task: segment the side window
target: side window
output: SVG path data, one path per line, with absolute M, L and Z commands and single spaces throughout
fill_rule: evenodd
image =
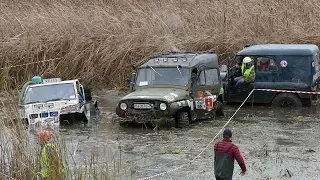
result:
M 76 82 L 76 87 L 77 93 L 81 92 L 80 89 L 79 82 Z
M 197 84 L 200 85 L 212 85 L 219 84 L 218 72 L 217 69 L 207 69 L 202 71 L 201 70 L 200 74 Z
M 80 87 L 80 93 L 83 93 L 83 89 L 84 88 Z
M 278 71 L 278 68 L 273 58 L 271 57 L 257 57 L 257 71 L 260 72 L 273 72 Z

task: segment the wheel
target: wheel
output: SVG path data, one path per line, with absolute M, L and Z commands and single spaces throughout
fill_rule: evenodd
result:
M 300 99 L 294 94 L 285 93 L 281 93 L 276 96 L 272 102 L 273 107 L 274 106 L 285 107 L 302 107 L 303 105 Z
M 312 105 L 312 101 L 311 98 L 309 99 L 303 99 L 301 100 L 303 104 L 303 106 L 310 107 Z
M 84 112 L 82 113 L 77 114 L 77 115 L 76 119 L 85 123 L 89 121 L 88 120 Z
M 179 111 L 176 116 L 175 123 L 176 128 L 181 128 L 189 126 L 189 113 L 186 111 Z
M 65 124 L 73 124 L 75 120 L 74 116 L 73 118 L 74 115 L 70 114 L 72 115 L 66 114 L 62 114 L 64 115 L 60 115 L 60 123 Z
M 224 110 L 223 103 L 220 101 L 216 101 L 215 103 L 216 115 L 219 116 L 224 116 Z

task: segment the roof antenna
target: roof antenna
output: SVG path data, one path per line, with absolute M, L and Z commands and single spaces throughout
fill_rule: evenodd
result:
M 245 46 L 244 44 L 244 48 L 250 47 L 250 44 L 246 44 Z

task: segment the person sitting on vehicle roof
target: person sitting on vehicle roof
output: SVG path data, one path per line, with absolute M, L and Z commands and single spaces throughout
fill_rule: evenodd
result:
M 237 89 L 238 88 L 244 83 L 250 83 L 254 81 L 255 80 L 255 76 L 254 65 L 252 59 L 249 57 L 245 57 L 242 62 L 241 69 L 242 76 L 238 77 L 234 79 L 236 83 L 235 84 L 232 89 L 232 92 L 235 93 Z

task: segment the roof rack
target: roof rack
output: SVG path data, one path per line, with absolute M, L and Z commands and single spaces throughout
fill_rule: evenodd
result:
M 163 56 L 171 54 L 186 54 L 191 53 L 198 54 L 211 53 L 215 54 L 216 53 L 215 50 L 208 50 L 204 51 L 166 51 L 155 53 L 151 55 L 146 57 L 140 61 L 138 62 L 134 65 L 133 66 L 134 70 L 137 66 L 139 66 L 143 64 L 151 59 L 156 57 Z

